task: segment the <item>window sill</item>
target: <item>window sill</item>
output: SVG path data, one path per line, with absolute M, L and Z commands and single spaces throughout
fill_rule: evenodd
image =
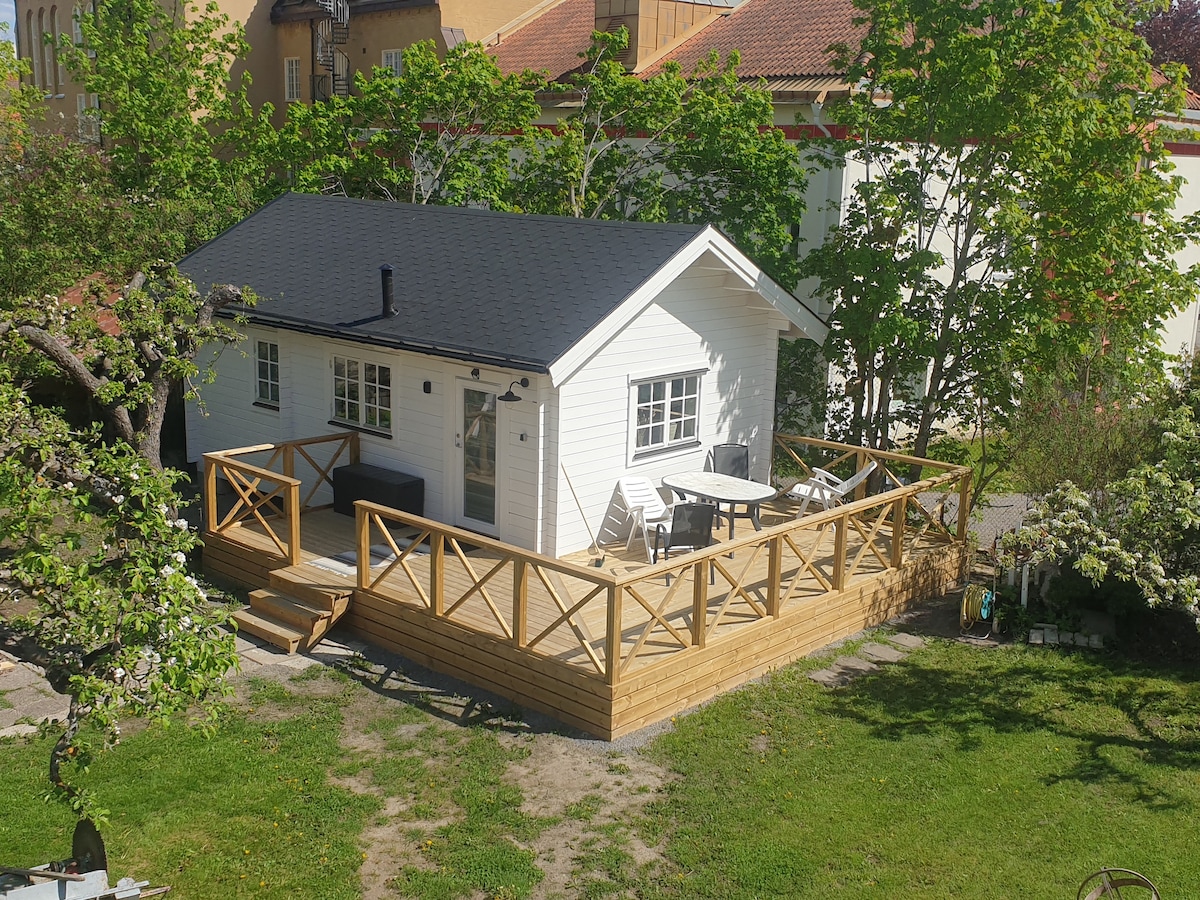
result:
M 278 412 L 280 408 L 279 404 L 260 400 L 252 402 L 252 406 L 264 409 Z
M 675 444 L 665 447 L 636 451 L 631 459 L 634 463 L 693 451 L 701 446 L 701 441 L 695 440 L 685 443 Z
M 391 440 L 393 436 L 392 432 L 363 425 L 334 419 L 329 419 L 327 424 L 366 434 L 375 436 Z

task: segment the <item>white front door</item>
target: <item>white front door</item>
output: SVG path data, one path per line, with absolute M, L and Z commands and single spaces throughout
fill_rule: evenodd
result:
M 474 381 L 458 381 L 457 388 L 454 446 L 456 458 L 454 465 L 455 501 L 454 522 L 459 526 L 491 534 L 497 531 L 498 446 L 497 435 L 497 395 L 495 387 Z

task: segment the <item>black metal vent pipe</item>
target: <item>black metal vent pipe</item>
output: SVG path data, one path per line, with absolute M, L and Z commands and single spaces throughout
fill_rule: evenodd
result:
M 394 300 L 393 277 L 394 268 L 389 264 L 385 264 L 380 267 L 382 295 L 382 314 L 384 318 L 391 318 L 398 315 Z

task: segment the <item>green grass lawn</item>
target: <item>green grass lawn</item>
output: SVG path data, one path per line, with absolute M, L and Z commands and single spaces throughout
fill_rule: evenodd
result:
M 827 691 L 803 676 L 822 661 L 806 661 L 684 717 L 645 751 L 673 774 L 637 822 L 604 824 L 598 813 L 610 799 L 581 784 L 579 798 L 555 817 L 524 814 L 521 785 L 505 773 L 528 754 L 527 744 L 485 727 L 461 728 L 403 701 L 384 702 L 344 675 L 305 674 L 290 684 L 255 684 L 209 740 L 184 728 L 141 730 L 97 762 L 87 780 L 113 815 L 104 833 L 114 873 L 169 885 L 179 897 L 351 898 L 359 896 L 366 832 L 384 825 L 396 841 L 393 896 L 423 898 L 528 897 L 543 879 L 532 843 L 553 824 L 576 819 L 582 828 L 569 896 L 715 898 L 1072 898 L 1085 875 L 1106 865 L 1137 869 L 1153 879 L 1165 897 L 1196 897 L 1200 884 L 1195 824 L 1200 818 L 1200 689 L 1194 672 L 1143 669 L 1105 656 L 1012 647 L 989 650 L 936 640 L 929 647 L 840 691 Z M 29 864 L 67 855 L 72 822 L 63 808 L 41 802 L 49 739 L 0 741 L 0 864 Z M 341 744 L 343 721 L 353 721 L 361 737 L 351 749 Z M 649 862 L 630 847 L 634 835 L 657 852 Z M 609 769 L 627 769 L 615 754 Z
M 1103 657 L 1012 647 L 987 651 L 944 641 L 842 691 L 828 692 L 803 677 L 804 664 L 778 674 L 763 685 L 728 696 L 678 723 L 676 731 L 658 741 L 652 752 L 681 775 L 656 807 L 654 825 L 668 835 L 668 854 L 677 867 L 676 884 L 661 884 L 658 894 L 683 897 L 840 897 L 1073 898 L 1084 876 L 1106 865 L 1133 868 L 1153 878 L 1164 897 L 1195 896 L 1200 888 L 1200 855 L 1194 851 L 1200 802 L 1200 689 L 1193 677 L 1126 667 Z

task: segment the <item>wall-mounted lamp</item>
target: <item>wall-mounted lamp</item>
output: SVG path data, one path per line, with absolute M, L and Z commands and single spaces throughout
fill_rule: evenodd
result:
M 511 383 L 509 389 L 503 394 L 497 397 L 497 401 L 510 402 L 520 401 L 522 398 L 513 392 L 513 387 L 519 384 L 521 387 L 525 388 L 529 386 L 529 379 L 524 377 Z
M 479 380 L 480 376 L 480 368 L 473 368 L 470 372 L 471 377 L 476 380 Z

